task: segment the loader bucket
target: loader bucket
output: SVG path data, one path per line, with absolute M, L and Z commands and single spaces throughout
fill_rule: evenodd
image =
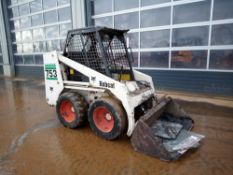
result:
M 137 123 L 131 138 L 131 143 L 135 151 L 139 152 L 168 161 L 175 160 L 177 159 L 189 149 L 199 147 L 199 142 L 204 136 L 188 131 L 193 127 L 194 122 L 179 105 L 175 102 L 169 97 L 163 97 L 157 104 L 144 115 L 139 119 Z

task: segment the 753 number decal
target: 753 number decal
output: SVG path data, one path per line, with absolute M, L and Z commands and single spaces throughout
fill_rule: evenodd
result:
M 54 64 L 46 64 L 45 67 L 45 72 L 47 81 L 48 80 L 57 80 L 57 74 L 56 65 Z

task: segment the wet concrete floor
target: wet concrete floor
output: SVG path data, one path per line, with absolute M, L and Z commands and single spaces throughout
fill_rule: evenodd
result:
M 170 162 L 166 162 L 135 152 L 130 145 L 129 138 L 125 137 L 115 141 L 106 141 L 94 135 L 88 126 L 75 130 L 64 128 L 57 120 L 54 108 L 49 107 L 45 102 L 44 87 L 40 81 L 30 81 L 22 79 L 8 79 L 0 78 L 0 175 L 16 175 L 39 174 L 41 175 L 66 174 L 121 175 L 127 174 L 134 175 L 140 174 L 181 175 L 187 175 L 191 174 L 200 175 L 219 175 L 233 175 L 233 115 L 232 110 L 219 109 L 215 106 L 204 104 L 179 102 L 188 110 L 195 121 L 194 131 L 205 135 L 206 136 L 200 148 L 194 151 L 190 151 L 178 161 Z

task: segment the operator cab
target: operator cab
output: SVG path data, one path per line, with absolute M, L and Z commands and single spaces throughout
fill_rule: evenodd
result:
M 131 64 L 132 60 L 132 53 L 128 51 L 126 44 L 124 35 L 129 31 L 127 30 L 120 30 L 103 27 L 90 27 L 86 28 L 76 29 L 68 31 L 67 37 L 64 50 L 63 55 L 69 58 L 93 69 L 116 80 L 121 81 L 134 81 L 134 77 Z M 69 80 L 78 81 L 84 81 L 88 78 L 74 70 L 70 68 L 66 69 Z

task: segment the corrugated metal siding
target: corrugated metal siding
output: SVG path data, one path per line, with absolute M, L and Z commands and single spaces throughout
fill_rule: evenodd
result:
M 15 70 L 16 76 L 29 77 L 41 78 L 42 79 L 44 75 L 43 74 L 43 67 L 29 66 L 15 66 Z
M 0 66 L 0 75 L 3 75 L 3 66 Z
M 139 70 L 145 73 L 152 76 L 156 87 L 158 89 L 171 90 L 175 90 L 201 93 L 210 94 L 233 96 L 233 73 L 221 72 L 210 72 L 188 71 L 156 70 Z M 43 79 L 43 67 L 36 67 L 16 66 L 15 68 L 17 77 L 18 76 L 31 77 L 35 77 Z
M 176 71 L 168 70 L 170 71 L 162 70 L 143 70 L 141 71 L 152 76 L 155 84 L 156 88 L 160 89 L 175 90 L 187 91 L 194 92 L 209 94 L 211 94 L 228 95 L 233 96 L 233 73 L 221 72 L 210 72 L 188 71 Z

